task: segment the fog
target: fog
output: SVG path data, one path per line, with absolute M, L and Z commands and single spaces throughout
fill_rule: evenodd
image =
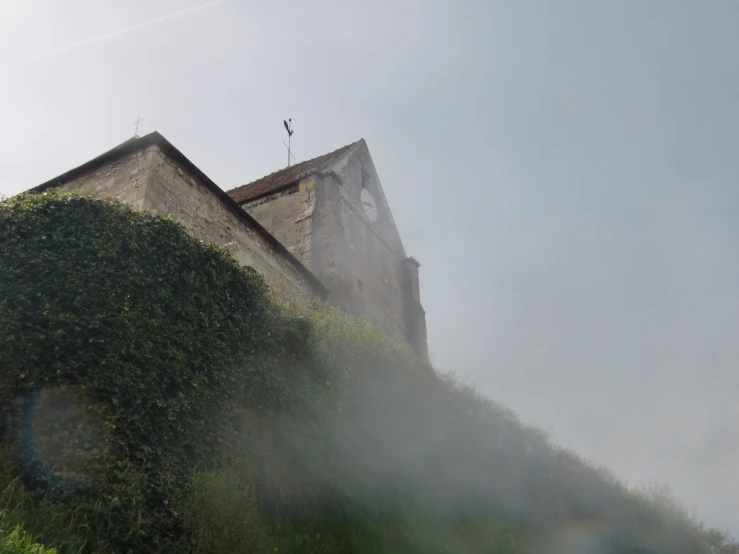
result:
M 734 337 L 739 321 L 739 228 L 737 69 L 739 6 L 727 0 L 706 3 L 671 1 L 604 3 L 585 2 L 376 2 L 358 5 L 327 1 L 307 3 L 226 1 L 192 11 L 202 3 L 177 1 L 9 0 L 0 21 L 0 194 L 12 195 L 74 167 L 132 136 L 135 117 L 142 115 L 141 134 L 157 129 L 224 189 L 250 181 L 285 165 L 282 120 L 291 116 L 296 131 L 291 144 L 299 162 L 365 137 L 408 253 L 421 261 L 422 298 L 427 314 L 430 349 L 439 368 L 456 371 L 526 421 L 547 429 L 555 442 L 570 447 L 632 483 L 669 482 L 677 495 L 713 524 L 739 533 L 739 482 L 734 476 L 739 459 L 739 409 L 735 400 L 739 346 Z

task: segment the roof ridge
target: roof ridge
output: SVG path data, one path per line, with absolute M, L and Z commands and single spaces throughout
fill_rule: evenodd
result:
M 335 150 L 275 171 L 251 182 L 232 188 L 226 192 L 231 197 L 238 203 L 243 203 L 271 193 L 290 185 L 307 175 L 323 170 L 351 148 L 363 140 L 359 139 Z
M 337 153 L 354 145 L 357 141 L 354 142 L 336 149 L 333 151 L 305 160 L 284 168 L 276 170 L 258 179 L 252 181 L 240 186 L 248 186 L 253 183 L 262 179 L 272 176 L 285 170 L 290 168 L 294 168 L 317 160 L 320 158 L 323 158 L 331 156 Z

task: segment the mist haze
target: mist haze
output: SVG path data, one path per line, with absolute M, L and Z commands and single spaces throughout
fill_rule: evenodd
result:
M 336 2 L 259 4 L 233 0 L 65 51 L 66 47 L 199 5 L 195 2 L 9 1 L 0 20 L 0 168 L 0 194 L 12 195 L 53 177 L 130 138 L 137 115 L 144 117 L 140 134 L 157 129 L 225 190 L 250 181 L 285 165 L 282 120 L 291 116 L 296 131 L 291 144 L 299 162 L 365 137 L 408 253 L 421 261 L 421 295 L 427 314 L 430 350 L 438 367 L 454 371 L 528 422 L 547 430 L 554 440 L 633 483 L 668 482 L 677 496 L 709 523 L 739 533 L 739 484 L 734 475 L 739 459 L 739 411 L 735 400 L 739 293 L 737 163 L 739 8 L 734 2 L 470 2 L 455 6 L 436 2 L 375 3 L 355 6 Z

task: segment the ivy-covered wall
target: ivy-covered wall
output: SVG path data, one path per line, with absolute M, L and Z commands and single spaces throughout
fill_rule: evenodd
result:
M 318 280 L 295 258 L 256 229 L 248 217 L 240 217 L 240 209 L 235 204 L 231 205 L 221 197 L 227 196 L 213 184 L 209 187 L 206 180 L 192 165 L 163 138 L 154 134 L 152 138 L 134 139 L 88 163 L 89 169 L 84 166 L 58 178 L 51 188 L 99 199 L 113 199 L 124 203 L 136 209 L 168 216 L 187 227 L 190 232 L 197 237 L 226 248 L 241 265 L 255 268 L 273 288 L 278 288 L 296 300 L 308 303 L 324 301 L 325 290 Z M 49 190 L 48 183 L 41 188 Z
M 270 285 L 281 290 L 296 301 L 319 302 L 323 300 L 321 289 L 295 267 L 301 262 L 287 259 L 284 252 L 278 251 L 208 189 L 185 167 L 158 148 L 151 151 L 150 175 L 146 192 L 144 208 L 156 213 L 171 215 L 172 219 L 185 225 L 194 236 L 225 248 L 242 266 L 254 267 Z
M 58 198 L 46 195 L 3 203 L 0 218 L 0 362 L 0 434 L 5 444 L 12 444 L 17 467 L 30 490 L 53 490 L 55 495 L 76 502 L 90 497 L 113 500 L 106 518 L 115 517 L 118 529 L 141 529 L 141 516 L 160 520 L 139 538 L 145 544 L 158 544 L 176 531 L 177 522 L 168 514 L 190 465 L 216 447 L 208 441 L 226 424 L 221 416 L 243 390 L 241 372 L 254 372 L 252 386 L 265 381 L 266 361 L 259 353 L 281 351 L 269 334 L 268 287 L 256 271 L 244 271 L 226 252 L 192 238 L 176 223 L 99 201 L 75 197 Z M 90 508 L 85 514 L 91 525 L 104 525 Z

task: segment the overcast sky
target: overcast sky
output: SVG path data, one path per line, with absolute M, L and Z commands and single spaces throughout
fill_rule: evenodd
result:
M 143 116 L 140 135 L 157 129 L 225 190 L 250 181 L 285 165 L 283 118 L 294 119 L 293 149 L 300 161 L 365 137 L 408 252 L 421 262 L 422 298 L 427 311 L 430 348 L 439 367 L 456 371 L 493 397 L 593 462 L 606 464 L 630 483 L 669 482 L 678 497 L 711 523 L 739 535 L 739 335 L 739 2 L 711 0 L 444 2 L 396 0 L 303 2 L 228 0 L 166 18 L 200 4 L 195 0 L 5 0 L 0 9 L 0 194 L 13 195 L 80 164 L 132 136 L 137 115 Z

